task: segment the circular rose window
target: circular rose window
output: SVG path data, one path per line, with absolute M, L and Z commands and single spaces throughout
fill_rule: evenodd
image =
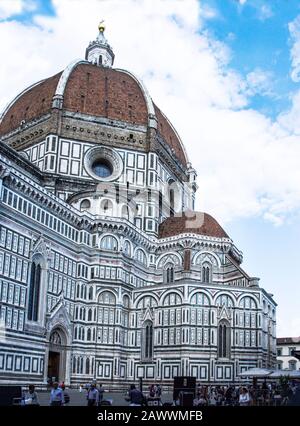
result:
M 109 148 L 103 147 L 95 147 L 89 149 L 86 153 L 84 160 L 84 165 L 86 170 L 90 176 L 97 180 L 106 181 L 112 181 L 117 179 L 121 174 L 123 170 L 123 162 L 121 156 L 114 150 Z
M 105 178 L 110 177 L 113 171 L 112 165 L 106 160 L 104 159 L 97 159 L 93 162 L 92 167 L 92 172 L 101 178 Z

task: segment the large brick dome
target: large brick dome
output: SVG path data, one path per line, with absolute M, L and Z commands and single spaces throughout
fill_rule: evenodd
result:
M 157 131 L 183 166 L 186 167 L 188 160 L 183 146 L 178 135 L 166 117 L 152 101 L 142 83 L 132 74 L 123 70 L 100 66 L 96 66 L 87 61 L 77 61 L 68 66 L 64 71 L 30 86 L 14 99 L 3 113 L 0 124 L 0 137 L 18 129 L 22 125 L 36 121 L 59 107 L 63 111 L 78 113 L 89 118 L 94 116 L 142 126 L 149 126 L 149 119 L 157 121 Z

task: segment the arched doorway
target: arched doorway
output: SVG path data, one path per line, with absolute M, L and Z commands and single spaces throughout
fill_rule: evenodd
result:
M 66 358 L 67 352 L 66 347 L 67 341 L 66 336 L 64 332 L 61 328 L 55 328 L 50 334 L 49 342 L 48 363 L 48 370 L 47 372 L 48 382 L 52 382 L 57 381 L 61 382 L 66 380 L 65 374 L 66 372 Z

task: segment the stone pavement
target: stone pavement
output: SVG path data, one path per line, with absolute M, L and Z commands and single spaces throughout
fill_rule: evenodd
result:
M 83 390 L 81 393 L 76 389 L 68 389 L 67 391 L 70 396 L 70 403 L 67 405 L 74 406 L 87 406 L 86 395 L 86 391 Z M 114 392 L 104 392 L 104 399 L 112 400 L 112 405 L 117 406 L 128 406 L 128 402 L 124 398 L 126 393 Z M 50 391 L 37 391 L 40 405 L 44 406 L 49 405 L 50 395 Z M 162 394 L 162 402 L 168 402 L 172 401 L 172 394 Z

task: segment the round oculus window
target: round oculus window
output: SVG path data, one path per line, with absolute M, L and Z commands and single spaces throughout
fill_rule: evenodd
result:
M 96 180 L 101 181 L 112 181 L 118 179 L 121 174 L 123 170 L 123 161 L 119 153 L 113 149 L 106 147 L 101 146 L 97 146 L 89 149 L 86 153 L 84 159 L 84 166 L 87 172 L 90 176 Z
M 100 158 L 93 161 L 91 168 L 93 172 L 93 173 L 101 178 L 107 178 L 111 176 L 113 172 L 113 168 L 109 161 L 108 161 L 105 159 Z

